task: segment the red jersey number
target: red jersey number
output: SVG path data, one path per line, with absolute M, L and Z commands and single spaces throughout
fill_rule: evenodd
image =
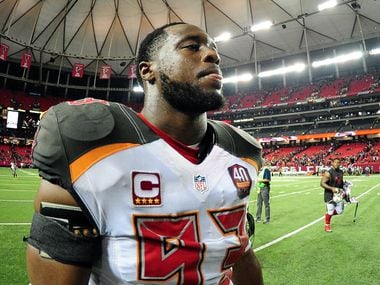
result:
M 204 257 L 205 245 L 200 240 L 198 217 L 198 213 L 189 213 L 181 216 L 134 216 L 134 222 L 138 238 L 138 259 L 139 257 L 138 278 L 142 281 L 156 282 L 169 280 L 173 278 L 177 278 L 177 284 L 204 284 L 201 265 Z M 245 251 L 249 239 L 245 233 L 245 207 L 241 206 L 233 209 L 224 209 L 221 211 L 209 211 L 211 217 L 222 234 L 226 236 L 230 235 L 234 235 L 238 238 L 239 245 L 227 249 L 225 256 L 221 265 L 221 272 L 228 270 Z

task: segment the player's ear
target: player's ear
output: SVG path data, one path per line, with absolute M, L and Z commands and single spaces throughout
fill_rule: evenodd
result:
M 149 82 L 150 84 L 154 84 L 155 82 L 155 76 L 154 72 L 152 68 L 152 62 L 143 61 L 141 62 L 140 62 L 138 67 L 142 80 L 145 81 Z

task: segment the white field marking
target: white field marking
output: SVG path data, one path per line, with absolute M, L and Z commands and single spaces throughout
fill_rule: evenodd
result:
M 299 179 L 274 179 L 272 178 L 271 182 L 280 183 L 287 182 L 291 182 L 304 183 L 308 182 L 308 180 L 304 180 L 302 181 Z
M 27 203 L 35 201 L 33 200 L 11 200 L 1 199 L 0 202 L 16 202 Z
M 0 223 L 0 226 L 27 226 L 31 225 L 31 223 Z
M 298 179 L 296 180 L 284 180 L 286 181 L 280 180 L 273 180 L 272 178 L 271 183 L 272 184 L 277 185 L 281 185 L 286 182 L 286 183 L 290 183 L 298 185 L 299 184 L 305 184 L 310 182 L 310 178 L 309 180 L 302 180 L 302 181 Z
M 355 196 L 355 198 L 359 198 L 365 195 L 371 191 L 376 188 L 380 185 L 380 184 L 379 182 L 378 184 L 372 187 L 365 192 L 361 193 L 359 196 Z
M 21 172 L 26 175 L 28 175 L 26 176 L 23 176 L 23 178 L 24 178 L 28 176 L 33 176 L 34 177 L 28 177 L 30 178 L 40 177 L 38 176 L 40 175 L 32 173 L 28 171 L 22 170 L 18 170 L 17 173 L 20 172 Z M 1 177 L 13 177 L 12 173 L 10 170 L 9 174 L 0 174 Z
M 258 247 L 254 249 L 256 252 L 260 250 L 264 249 L 277 243 L 296 234 L 313 225 L 317 223 L 325 218 L 325 216 L 323 216 L 302 227 L 296 230 L 282 236 L 270 242 Z M 372 187 L 355 198 L 359 198 L 367 194 L 380 185 L 380 183 L 378 183 L 378 184 Z
M 270 242 L 256 248 L 254 248 L 255 253 L 256 252 L 271 246 L 279 242 L 296 234 L 313 225 L 326 218 L 323 216 L 306 225 L 296 230 L 282 236 Z
M 19 189 L 21 190 L 17 189 L 18 190 L 14 189 L 0 189 L 0 192 L 33 192 L 33 193 L 37 191 L 38 190 L 29 190 L 21 189 L 23 190 Z
M 8 180 L 14 180 L 12 181 L 23 180 L 34 180 L 38 181 L 40 177 L 38 175 L 28 174 L 21 174 L 18 172 L 16 173 L 20 175 L 16 177 L 13 177 L 13 174 L 11 173 L 8 175 L 0 175 L 2 177 L 8 178 Z
M 38 173 L 33 173 L 33 172 L 22 169 L 18 169 L 19 171 L 25 174 L 32 176 L 38 176 Z
M 294 195 L 311 191 L 312 190 L 320 189 L 320 187 L 317 187 L 313 188 L 305 190 L 294 192 L 287 193 L 283 194 L 281 194 L 269 197 L 272 198 L 270 199 L 275 198 L 287 196 Z
M 15 178 L 12 178 L 14 177 L 8 179 L 7 182 L 1 182 L 0 185 L 16 185 L 14 184 L 20 185 L 24 185 L 35 184 L 39 185 L 40 181 L 35 178 L 31 177 L 24 176 L 20 178 L 19 176 Z M 0 180 L 2 180 L 1 177 Z
M 31 185 L 31 183 L 1 183 L 1 186 L 8 185 Z M 35 185 L 40 185 L 38 183 Z
M 305 191 L 307 195 L 309 191 L 317 189 L 320 189 L 320 187 L 317 187 L 313 188 L 305 190 L 294 192 L 287 193 L 283 194 L 276 195 L 274 196 L 270 196 L 270 199 L 282 197 L 286 196 L 295 195 L 302 193 L 305 193 Z M 258 200 L 254 199 L 249 202 L 250 204 L 252 203 L 256 203 L 256 201 Z M 281 193 L 283 193 L 282 191 Z

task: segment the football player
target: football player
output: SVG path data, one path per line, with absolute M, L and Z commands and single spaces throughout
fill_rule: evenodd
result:
M 16 178 L 17 176 L 17 166 L 16 162 L 11 162 L 10 166 L 13 177 Z
M 320 182 L 320 186 L 324 189 L 324 199 L 326 206 L 327 211 L 325 214 L 325 226 L 324 228 L 326 232 L 332 232 L 330 223 L 333 215 L 338 215 L 343 213 L 344 207 L 344 203 L 342 199 L 344 192 L 343 188 L 344 184 L 343 177 L 343 172 L 340 168 L 341 162 L 339 158 L 335 158 L 332 163 L 332 167 L 327 171 L 323 175 Z
M 183 23 L 174 23 L 159 28 L 148 35 L 140 45 L 137 61 L 139 82 L 144 88 L 145 98 L 143 110 L 138 114 L 121 104 L 88 98 L 78 101 L 62 103 L 51 108 L 42 118 L 36 138 L 33 154 L 34 163 L 43 179 L 35 201 L 35 209 L 27 251 L 27 268 L 32 285 L 46 284 L 65 285 L 76 284 L 247 284 L 254 285 L 263 283 L 260 265 L 251 247 L 246 230 L 247 207 L 250 192 L 254 187 L 261 164 L 261 147 L 255 140 L 243 131 L 226 124 L 206 119 L 206 112 L 220 108 L 223 104 L 220 58 L 214 41 L 201 28 Z

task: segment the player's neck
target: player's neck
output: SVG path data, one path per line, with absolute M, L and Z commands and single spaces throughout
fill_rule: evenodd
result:
M 203 138 L 206 132 L 207 126 L 207 120 L 206 113 L 198 115 L 191 116 L 184 114 L 180 112 L 176 112 L 165 110 L 162 112 L 149 112 L 149 109 L 144 108 L 141 113 L 150 123 L 173 138 L 177 140 L 186 145 L 191 145 L 199 143 Z

